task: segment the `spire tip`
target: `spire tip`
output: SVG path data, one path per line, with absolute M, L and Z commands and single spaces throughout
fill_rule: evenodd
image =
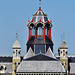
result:
M 41 8 L 41 0 L 39 0 L 39 8 Z
M 16 31 L 16 41 L 18 38 L 18 33 Z

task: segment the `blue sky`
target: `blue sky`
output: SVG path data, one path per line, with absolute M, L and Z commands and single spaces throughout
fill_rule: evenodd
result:
M 31 20 L 32 16 L 32 14 L 33 14 L 38 10 L 39 4 L 39 0 L 0 0 L 0 55 L 12 55 L 13 51 L 12 48 L 14 41 L 15 43 L 16 37 L 16 32 L 18 32 L 18 40 L 21 45 L 22 49 L 21 54 L 24 55 L 25 55 L 26 49 L 26 44 L 28 37 L 27 22 L 28 24 L 28 16 Z M 53 24 L 52 33 L 52 37 L 54 44 L 54 53 L 57 54 L 58 52 L 58 48 L 61 43 L 61 36 L 64 31 L 65 33 L 65 40 L 67 43 L 69 47 L 68 52 L 70 54 L 75 54 L 75 0 L 42 0 L 41 5 L 42 3 L 41 7 L 42 5 L 42 9 L 48 16 L 48 18 L 52 20 Z

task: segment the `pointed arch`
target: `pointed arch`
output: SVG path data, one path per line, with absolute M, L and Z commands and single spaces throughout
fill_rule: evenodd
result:
M 30 23 L 29 26 L 31 30 L 32 35 L 35 35 L 35 27 L 34 23 Z
M 43 35 L 43 29 L 44 25 L 42 23 L 38 23 L 36 24 L 37 26 L 37 35 Z

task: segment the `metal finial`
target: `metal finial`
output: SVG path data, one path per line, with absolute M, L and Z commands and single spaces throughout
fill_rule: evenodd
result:
M 41 6 L 41 0 L 39 0 L 39 9 Z
M 65 40 L 65 33 L 63 31 L 63 40 Z
M 16 41 L 18 38 L 18 33 L 16 33 Z
M 63 31 L 63 35 L 61 37 L 61 41 L 65 40 L 65 33 Z

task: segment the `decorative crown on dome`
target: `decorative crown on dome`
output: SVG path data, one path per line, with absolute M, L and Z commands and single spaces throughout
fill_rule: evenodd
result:
M 33 14 L 31 21 L 28 20 L 28 26 L 27 24 L 28 28 L 30 24 L 32 24 L 36 25 L 37 23 L 41 23 L 45 25 L 48 24 L 50 24 L 50 27 L 54 26 L 52 25 L 52 21 L 49 21 L 47 15 L 48 14 L 44 14 L 46 13 L 41 9 L 41 0 L 39 0 L 39 7 L 38 11 Z

